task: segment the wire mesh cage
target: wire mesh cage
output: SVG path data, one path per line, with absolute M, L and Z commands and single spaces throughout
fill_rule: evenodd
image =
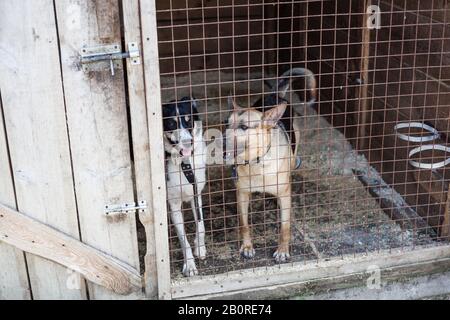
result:
M 169 221 L 170 265 L 173 279 L 197 275 L 216 275 L 236 270 L 273 266 L 282 263 L 296 263 L 362 253 L 372 253 L 387 249 L 413 249 L 418 246 L 436 245 L 448 239 L 450 231 L 448 174 L 449 76 L 449 49 L 448 0 L 336 1 L 171 0 L 157 2 L 158 38 L 165 149 Z M 230 161 L 223 157 L 224 152 L 242 156 L 241 162 L 236 156 Z

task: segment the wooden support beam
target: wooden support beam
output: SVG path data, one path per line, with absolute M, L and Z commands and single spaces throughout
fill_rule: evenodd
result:
M 240 292 L 257 291 L 265 291 L 269 287 L 273 297 L 290 286 L 297 286 L 301 284 L 309 283 L 309 289 L 315 283 L 322 281 L 331 282 L 335 279 L 344 279 L 351 276 L 364 275 L 364 279 L 360 279 L 360 284 L 365 285 L 368 278 L 371 274 L 371 268 L 376 265 L 383 274 L 394 268 L 401 268 L 407 271 L 408 267 L 416 265 L 418 271 L 426 269 L 429 273 L 434 272 L 430 267 L 450 258 L 450 246 L 423 247 L 417 246 L 414 250 L 400 249 L 392 249 L 360 254 L 351 254 L 332 258 L 325 260 L 282 264 L 278 266 L 253 268 L 245 270 L 232 271 L 225 274 L 215 276 L 213 281 L 208 281 L 199 277 L 178 280 L 173 282 L 172 293 L 173 299 L 185 299 L 189 298 L 202 299 L 235 294 Z M 411 274 L 411 270 L 401 273 L 403 277 Z M 418 262 L 422 266 L 417 266 Z M 341 287 L 344 282 L 340 282 Z
M 165 300 L 171 299 L 171 284 L 170 263 L 168 231 L 168 216 L 166 203 L 166 182 L 164 156 L 162 117 L 159 59 L 156 12 L 156 4 L 154 0 L 140 0 L 142 37 L 143 41 L 143 57 L 147 110 L 147 121 L 152 124 L 148 128 L 148 135 L 153 138 L 149 141 L 150 148 L 151 178 L 151 187 L 153 194 L 152 199 L 154 200 L 150 208 L 153 211 L 154 225 L 157 274 L 158 280 L 158 299 Z
M 136 191 L 136 202 L 145 199 L 151 204 L 153 203 L 151 169 L 150 151 L 145 93 L 144 76 L 143 65 L 132 65 L 129 58 L 127 64 L 128 88 L 129 109 L 131 120 L 131 126 L 134 157 L 134 164 Z M 149 210 L 140 213 L 140 220 L 145 229 L 146 238 L 145 269 L 145 289 L 146 297 L 152 299 L 156 299 L 158 295 L 158 290 L 155 241 L 154 214 L 154 210 Z M 139 0 L 122 1 L 123 20 L 125 37 L 125 43 L 136 42 L 142 48 L 141 30 L 140 25 L 139 12 Z
M 116 293 L 123 295 L 127 295 L 136 291 L 141 290 L 141 278 L 136 270 L 125 264 L 73 238 L 35 220 L 5 206 L 0 204 L 0 240 L 21 250 L 52 261 L 60 264 L 83 275 L 87 280 L 104 287 Z
M 444 219 L 442 223 L 441 228 L 440 236 L 443 238 L 448 238 L 450 235 L 450 187 L 447 194 L 446 209 L 445 207 Z
M 360 150 L 365 148 L 367 141 L 367 128 L 368 118 L 370 113 L 368 109 L 368 92 L 369 72 L 370 40 L 370 30 L 367 24 L 369 15 L 366 11 L 367 7 L 371 5 L 371 0 L 367 0 L 363 2 L 362 13 L 363 11 L 362 20 L 363 20 L 361 25 L 362 29 L 362 37 L 361 60 L 360 73 L 361 87 L 358 91 L 358 104 L 359 108 L 358 134 L 357 132 L 358 140 L 358 144 L 357 148 Z

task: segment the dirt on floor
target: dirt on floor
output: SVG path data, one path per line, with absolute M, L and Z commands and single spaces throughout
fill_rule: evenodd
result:
M 293 189 L 292 194 L 293 204 L 291 254 L 291 262 L 322 258 L 432 243 L 431 237 L 408 229 L 404 230 L 383 211 L 377 202 L 353 173 L 355 169 L 369 168 L 373 171 L 364 156 L 357 154 L 342 134 L 316 113 L 314 108 L 302 107 L 298 94 L 290 92 L 290 104 L 299 114 L 298 120 L 302 129 L 300 147 L 303 162 L 301 168 L 292 172 Z M 208 166 L 208 182 L 203 192 L 203 197 L 206 231 L 207 260 L 196 262 L 201 275 L 217 274 L 239 269 L 275 265 L 272 255 L 278 244 L 279 217 L 276 200 L 269 194 L 253 194 L 250 214 L 256 257 L 245 261 L 239 254 L 238 222 L 235 188 L 230 166 Z M 216 127 L 223 129 L 222 123 L 229 113 L 226 97 L 229 92 L 234 92 L 240 105 L 249 105 L 260 97 L 262 92 L 268 92 L 260 74 L 233 74 L 209 72 L 162 79 L 162 88 L 178 87 L 173 89 L 163 90 L 163 103 L 190 95 L 199 100 L 201 118 L 206 128 Z M 173 278 L 181 277 L 183 256 L 173 226 L 170 232 L 171 265 Z M 185 204 L 185 218 L 192 245 L 195 232 L 191 209 Z

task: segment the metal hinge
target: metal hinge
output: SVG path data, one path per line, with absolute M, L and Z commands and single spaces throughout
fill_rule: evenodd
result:
M 137 211 L 139 211 L 139 213 L 145 212 L 148 208 L 147 203 L 144 199 L 143 201 L 139 201 L 137 205 L 135 202 L 133 202 L 117 205 L 118 204 L 110 205 L 105 205 L 105 215 L 109 216 L 113 215 L 124 214 L 133 213 Z
M 115 74 L 115 69 L 122 69 L 122 59 L 131 59 L 131 65 L 137 65 L 141 63 L 139 46 L 137 42 L 130 42 L 127 46 L 128 52 L 122 52 L 121 45 L 115 44 L 92 47 L 83 47 L 80 52 L 80 60 L 83 71 L 88 72 L 110 70 L 113 77 Z

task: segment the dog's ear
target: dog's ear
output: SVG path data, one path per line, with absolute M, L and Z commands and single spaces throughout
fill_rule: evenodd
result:
M 191 101 L 192 101 L 191 104 L 192 108 L 192 112 L 194 115 L 198 114 L 198 101 L 193 97 Z
M 264 111 L 263 120 L 263 124 L 270 127 L 275 127 L 280 119 L 283 115 L 285 111 L 287 106 L 287 102 L 283 102 L 283 103 L 265 112 Z
M 198 114 L 198 101 L 194 98 L 192 98 L 192 105 L 194 112 L 197 112 Z
M 239 106 L 235 101 L 231 95 L 229 95 L 228 98 L 228 106 L 231 110 L 231 108 L 235 111 L 241 110 L 243 108 Z
M 200 121 L 198 108 L 198 103 L 196 99 L 194 98 L 192 98 L 192 105 L 191 103 L 192 108 L 192 112 L 194 120 L 195 121 Z

